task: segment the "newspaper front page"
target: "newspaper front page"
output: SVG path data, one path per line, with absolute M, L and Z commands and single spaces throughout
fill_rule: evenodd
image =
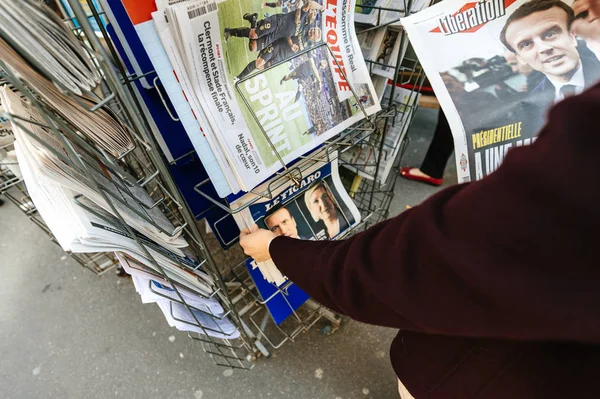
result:
M 310 240 L 324 240 L 337 238 L 360 223 L 361 219 L 360 212 L 346 191 L 340 178 L 338 167 L 338 161 L 335 154 L 332 162 L 325 164 L 318 162 L 314 164 L 303 173 L 303 178 L 293 185 L 284 185 L 272 190 L 273 199 L 261 199 L 235 215 L 236 221 L 241 229 L 249 227 L 256 223 L 261 228 L 270 230 L 278 236 L 285 236 L 297 239 Z M 257 263 L 266 280 L 279 286 L 286 281 L 286 277 L 281 274 L 272 261 Z
M 533 143 L 545 123 L 548 110 L 566 97 L 580 93 L 600 79 L 599 43 L 581 40 L 570 33 L 570 24 L 575 16 L 570 1 L 534 0 L 446 0 L 422 12 L 401 20 L 453 131 L 459 183 L 478 180 L 497 170 L 509 149 Z
M 282 168 L 280 157 L 287 164 L 361 119 L 379 110 L 379 99 L 374 89 L 355 34 L 352 16 L 354 1 L 340 0 L 272 3 L 264 8 L 262 2 L 246 0 L 226 0 L 222 2 L 185 2 L 167 8 L 167 14 L 178 21 L 169 21 L 180 32 L 181 52 L 186 53 L 188 69 L 209 124 L 243 189 L 248 191 Z

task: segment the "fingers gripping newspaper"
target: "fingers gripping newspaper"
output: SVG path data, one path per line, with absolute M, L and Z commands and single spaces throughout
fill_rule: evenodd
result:
M 220 2 L 188 1 L 168 6 L 165 11 L 171 27 L 175 29 L 180 53 L 184 55 L 187 71 L 214 138 L 211 144 L 214 152 L 222 152 L 242 190 L 248 191 L 282 168 L 281 160 L 287 164 L 364 117 L 379 110 L 379 101 L 373 87 L 355 35 L 352 14 L 354 2 L 345 0 L 313 1 L 290 1 L 264 9 L 258 0 L 227 0 Z
M 593 40 L 582 40 L 570 33 L 570 26 L 575 17 L 571 1 L 549 0 L 446 0 L 420 13 L 402 20 L 404 26 L 450 124 L 453 133 L 459 183 L 481 179 L 498 169 L 509 149 L 533 143 L 545 122 L 548 110 L 566 97 L 579 93 L 600 80 L 600 43 Z

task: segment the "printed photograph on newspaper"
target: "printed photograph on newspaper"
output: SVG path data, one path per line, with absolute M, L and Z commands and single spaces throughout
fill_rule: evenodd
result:
M 401 20 L 452 128 L 459 182 L 478 180 L 498 169 L 509 149 L 533 143 L 546 120 L 548 110 L 566 97 L 579 93 L 600 80 L 600 43 L 583 40 L 570 33 L 570 27 L 575 17 L 571 0 L 446 0 L 417 14 Z
M 281 168 L 280 156 L 286 164 L 365 117 L 362 108 L 369 115 L 379 110 L 379 102 L 360 52 L 353 25 L 352 16 L 346 11 L 355 5 L 347 0 L 309 1 L 300 0 L 266 3 L 256 0 L 226 0 L 218 3 L 218 12 L 203 13 L 202 9 L 184 23 L 194 27 L 185 40 L 195 53 L 190 60 L 198 77 L 198 89 L 202 94 L 210 124 L 219 135 L 221 143 L 230 161 L 234 165 L 240 181 L 246 191 L 252 188 Z M 180 29 L 185 15 L 178 17 Z
M 332 239 L 359 223 L 361 218 L 358 210 L 341 183 L 338 170 L 338 159 L 306 173 L 304 178 L 300 181 L 298 186 L 293 185 L 280 190 L 278 194 L 271 200 L 257 203 L 249 207 L 251 217 L 258 226 L 270 230 L 276 234 L 299 239 L 310 240 L 317 240 Z

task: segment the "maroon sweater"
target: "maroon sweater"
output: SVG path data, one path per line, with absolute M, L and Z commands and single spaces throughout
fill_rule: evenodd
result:
M 493 398 L 503 399 L 532 398 L 600 398 L 600 250 L 600 118 L 600 84 L 581 95 L 565 100 L 552 110 L 547 126 L 533 145 L 511 150 L 500 168 L 493 174 L 478 182 L 450 187 L 438 193 L 420 205 L 344 241 L 314 242 L 278 237 L 271 242 L 270 251 L 277 266 L 294 282 L 323 305 L 359 321 L 401 329 L 391 346 L 391 360 L 397 375 L 416 399 Z

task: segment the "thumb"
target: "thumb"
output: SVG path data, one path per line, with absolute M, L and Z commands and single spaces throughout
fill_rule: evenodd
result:
M 254 233 L 258 231 L 259 229 L 259 228 L 257 224 L 254 224 L 251 228 L 251 232 Z

